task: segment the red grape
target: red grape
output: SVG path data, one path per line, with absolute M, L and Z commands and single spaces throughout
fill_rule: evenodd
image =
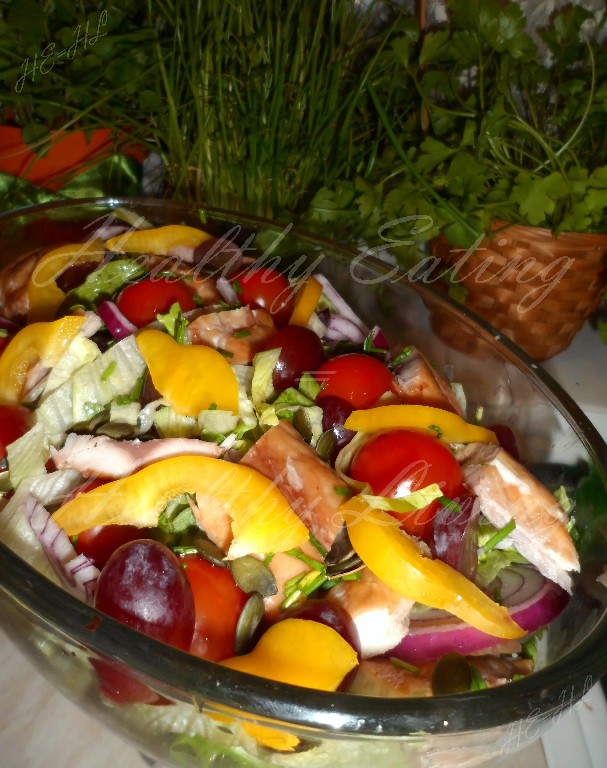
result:
M 360 657 L 360 643 L 357 629 L 349 613 L 340 604 L 321 598 L 317 599 L 310 599 L 282 613 L 280 619 L 293 618 L 305 619 L 318 622 L 334 629 L 345 641 L 349 643 Z
M 304 372 L 308 371 L 312 372 L 324 362 L 325 358 L 322 342 L 315 332 L 302 326 L 289 325 L 282 328 L 269 338 L 265 344 L 263 349 L 272 349 L 280 347 L 281 351 L 273 372 L 273 386 L 276 392 L 279 393 L 290 387 L 296 386 L 299 379 Z
M 140 539 L 123 544 L 111 556 L 100 574 L 96 598 L 96 607 L 100 610 L 147 635 L 185 650 L 189 650 L 193 635 L 195 622 L 194 600 L 189 583 L 179 560 L 164 544 L 150 539 Z

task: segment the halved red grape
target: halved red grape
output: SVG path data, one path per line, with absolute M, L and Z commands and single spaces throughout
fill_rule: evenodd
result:
M 100 610 L 147 635 L 185 650 L 189 650 L 193 636 L 195 621 L 194 601 L 191 588 L 180 562 L 176 555 L 162 543 L 148 539 L 140 539 L 123 544 L 111 556 L 100 574 L 96 598 L 96 607 Z
M 352 405 L 346 401 L 334 396 L 326 396 L 318 400 L 318 404 L 322 409 L 323 413 L 322 422 L 323 431 L 332 430 L 335 441 L 334 456 L 346 445 L 351 441 L 355 434 L 355 432 L 344 427 L 344 423 L 354 409 Z
M 448 506 L 440 505 L 432 520 L 432 530 L 429 542 L 433 557 L 441 560 L 470 579 L 474 578 L 478 561 L 478 521 L 480 510 L 480 503 L 477 496 L 466 494 L 453 501 L 460 507 L 454 510 Z
M 313 372 L 324 362 L 325 358 L 322 342 L 316 333 L 305 327 L 291 325 L 281 328 L 265 342 L 264 349 L 272 349 L 280 347 L 281 351 L 273 373 L 273 386 L 276 392 L 279 393 L 290 387 L 295 387 L 304 372 Z

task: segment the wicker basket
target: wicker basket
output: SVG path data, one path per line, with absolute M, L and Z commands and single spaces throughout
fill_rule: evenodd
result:
M 491 237 L 485 238 L 477 248 L 466 251 L 454 249 L 443 237 L 434 242 L 434 251 L 444 264 L 452 268 L 452 279 L 467 288 L 466 306 L 489 322 L 538 361 L 548 359 L 567 348 L 590 314 L 598 305 L 607 285 L 607 235 L 579 233 L 564 233 L 555 238 L 550 230 L 496 222 Z

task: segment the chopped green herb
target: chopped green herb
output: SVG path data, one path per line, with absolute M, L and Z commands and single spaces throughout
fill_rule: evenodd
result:
M 488 687 L 487 683 L 482 675 L 474 665 L 470 664 L 471 682 L 470 691 L 477 691 L 487 689 Z
M 245 338 L 251 335 L 251 330 L 247 329 L 242 329 L 244 330 L 238 331 L 233 333 L 233 337 L 237 339 L 244 338 Z
M 165 314 L 157 314 L 156 318 L 164 327 L 167 333 L 172 337 L 180 344 L 184 343 L 186 329 L 188 324 L 182 313 L 179 303 L 176 302 L 171 305 L 169 312 Z
M 442 429 L 437 425 L 430 425 L 429 424 L 428 429 L 435 432 L 436 433 L 438 438 L 441 438 L 443 433 Z
M 300 560 L 313 569 L 317 571 L 323 571 L 325 568 L 324 564 L 304 554 L 301 550 L 297 549 L 291 549 L 286 551 L 286 553 Z
M 218 351 L 227 358 L 231 358 L 235 355 L 231 352 L 222 348 L 217 348 L 217 352 Z
M 100 377 L 102 382 L 107 382 L 110 377 L 115 370 L 117 366 L 116 360 L 112 360 L 103 372 Z
M 391 366 L 396 367 L 403 363 L 413 352 L 413 347 L 407 345 L 391 362 Z
M 483 548 L 485 552 L 489 552 L 498 544 L 504 539 L 515 529 L 516 525 L 515 520 L 510 520 L 510 522 L 500 530 L 495 533 L 485 544 Z
M 214 403 L 214 402 L 210 404 L 207 410 L 213 411 L 218 409 L 217 403 Z
M 328 553 L 326 549 L 312 532 L 310 530 L 309 535 L 309 540 L 312 545 L 321 555 L 324 558 Z
M 207 217 L 205 212 L 203 209 L 199 209 L 199 218 L 202 224 L 205 225 L 207 224 Z
M 454 513 L 458 513 L 461 511 L 461 507 L 459 504 L 445 496 L 441 496 L 438 500 L 441 505 L 445 508 Z
M 117 396 L 113 402 L 118 406 L 124 406 L 140 400 L 143 389 L 146 374 L 144 372 L 137 380 L 131 392 L 126 394 Z
M 240 296 L 242 293 L 242 287 L 239 281 L 238 280 L 234 280 L 232 284 L 232 287 L 237 296 Z
M 393 666 L 403 669 L 415 675 L 419 675 L 421 671 L 420 668 L 395 657 L 390 657 L 389 659 Z
M 333 488 L 335 493 L 340 496 L 349 499 L 352 495 L 351 490 L 346 486 L 342 486 L 335 485 Z

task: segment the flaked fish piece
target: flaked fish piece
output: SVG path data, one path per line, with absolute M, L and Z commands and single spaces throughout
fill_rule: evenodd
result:
M 169 256 L 163 257 L 151 255 L 145 256 L 144 265 L 149 271 L 151 277 L 167 272 L 187 278 L 187 284 L 201 300 L 204 306 L 220 305 L 222 298 L 216 288 L 214 279 L 210 276 L 201 275 L 197 268 L 183 262 L 177 253 Z
M 295 512 L 325 548 L 329 550 L 343 524 L 339 509 L 344 500 L 340 493 L 344 484 L 334 470 L 319 457 L 315 450 L 308 445 L 293 426 L 285 420 L 281 420 L 278 425 L 271 427 L 252 447 L 240 462 L 254 469 L 273 481 Z
M 205 313 L 193 320 L 188 327 L 193 344 L 203 344 L 214 348 L 225 353 L 232 365 L 251 363 L 255 355 L 261 348 L 264 342 L 276 332 L 275 325 L 270 314 L 263 309 L 255 309 L 245 306 L 236 309 Z
M 85 477 L 99 476 L 115 479 L 125 477 L 148 465 L 166 458 L 182 455 L 200 455 L 218 458 L 225 452 L 215 443 L 189 438 L 167 438 L 144 441 L 136 440 L 116 440 L 104 435 L 97 436 L 69 434 L 63 447 L 59 449 L 51 448 L 51 456 L 58 470 L 75 469 Z
M 579 559 L 567 527 L 568 517 L 554 496 L 521 465 L 502 448 L 491 444 L 472 443 L 458 449 L 455 455 L 463 470 L 466 483 L 479 498 L 481 512 L 496 528 L 501 529 L 514 519 L 515 527 L 510 536 L 515 548 L 545 576 L 571 593 L 571 578 L 568 571 L 579 571 Z
M 39 259 L 44 252 L 38 250 L 28 255 L 23 257 L 16 262 L 11 262 L 0 271 L 0 313 L 8 319 L 21 320 L 26 317 L 29 309 L 28 282 Z
M 265 611 L 267 619 L 272 620 L 277 618 L 282 604 L 285 599 L 285 586 L 291 580 L 312 570 L 310 566 L 298 558 L 285 552 L 277 552 L 272 557 L 268 565 L 276 581 L 277 594 L 264 598 Z M 299 548 L 304 555 L 321 563 L 322 557 L 312 544 L 306 542 Z
M 432 673 L 435 665 L 434 661 L 415 665 L 415 670 L 409 670 L 387 659 L 361 660 L 349 692 L 354 694 L 376 696 L 385 698 L 418 697 L 432 697 Z M 533 670 L 533 660 L 518 658 L 501 658 L 497 656 L 484 655 L 467 657 L 468 662 L 481 674 L 488 687 L 492 688 L 510 682 L 517 676 L 530 674 Z
M 409 628 L 410 613 L 415 601 L 401 596 L 376 576 L 366 567 L 361 573 L 361 578 L 356 581 L 341 581 L 328 592 L 328 599 L 341 605 L 351 617 L 358 631 L 362 658 L 370 658 L 385 653 L 395 647 L 407 633 Z
M 418 349 L 412 348 L 411 352 L 406 359 L 394 373 L 395 389 L 401 402 L 407 404 L 418 404 L 445 409 L 453 412 L 461 416 L 462 414 L 460 406 L 453 392 L 447 383 Z

